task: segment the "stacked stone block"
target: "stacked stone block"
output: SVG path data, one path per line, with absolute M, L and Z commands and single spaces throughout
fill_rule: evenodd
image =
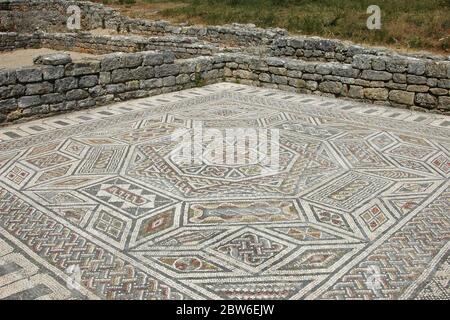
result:
M 21 34 L 13 32 L 0 32 L 0 52 L 5 51 L 12 51 L 18 49 L 38 48 L 41 47 L 41 42 L 39 38 L 32 34 Z
M 69 15 L 65 12 L 69 5 L 78 5 L 83 12 L 81 22 L 82 32 L 100 28 L 106 28 L 115 30 L 120 33 L 140 34 L 161 36 L 166 35 L 195 37 L 212 42 L 228 42 L 246 46 L 250 44 L 255 45 L 268 44 L 278 37 L 287 35 L 287 31 L 283 29 L 266 29 L 258 28 L 253 25 L 247 25 L 235 24 L 223 26 L 208 26 L 204 27 L 198 26 L 173 25 L 166 21 L 151 21 L 140 19 L 133 19 L 122 15 L 116 10 L 106 7 L 101 4 L 87 1 L 53 0 L 8 0 L 0 2 L 0 32 L 13 31 L 13 32 L 30 33 L 37 29 L 50 32 L 67 32 L 66 22 Z
M 35 33 L 34 36 L 39 39 L 40 46 L 60 50 L 80 51 L 95 54 L 102 54 L 116 52 L 133 52 L 159 50 L 169 50 L 173 52 L 177 58 L 184 59 L 204 55 L 210 55 L 219 51 L 218 46 L 200 41 L 194 37 L 185 37 L 165 36 L 157 37 L 125 36 L 95 35 L 88 33 Z
M 353 56 L 362 54 L 369 55 L 375 55 L 379 56 L 396 54 L 386 48 L 370 47 L 364 47 L 348 41 L 343 41 L 335 39 L 326 39 L 318 37 L 297 36 L 295 37 L 281 37 L 274 40 L 268 47 L 267 54 L 273 56 L 299 59 L 309 61 L 337 62 L 346 63 L 353 63 Z M 405 56 L 425 59 L 438 60 L 443 60 L 443 57 L 424 53 L 422 54 L 405 54 Z
M 130 52 L 168 50 L 172 51 L 177 58 L 184 59 L 199 56 L 210 55 L 219 51 L 219 46 L 201 41 L 194 37 L 181 37 L 169 36 L 153 37 L 129 36 L 93 35 L 89 33 L 51 33 L 37 32 L 30 34 L 23 34 L 11 32 L 3 33 L 0 32 L 0 51 L 11 51 L 16 49 L 39 48 L 51 48 L 57 50 L 62 50 L 75 51 L 96 54 L 105 54 L 115 52 Z
M 224 72 L 228 81 L 238 81 L 244 84 L 274 88 L 303 93 L 310 93 L 363 100 L 367 102 L 390 105 L 397 107 L 450 114 L 450 61 L 440 61 L 399 56 L 379 56 L 362 54 L 354 55 L 352 64 L 345 64 L 334 62 L 315 62 L 273 57 L 260 57 L 238 54 L 228 54 L 228 58 Z
M 169 92 L 215 82 L 223 77 L 223 70 L 224 64 L 214 57 L 202 57 L 185 60 L 175 60 L 175 55 L 171 52 L 160 52 L 149 51 L 136 53 L 115 53 L 106 55 L 98 59 L 85 59 L 77 61 L 72 61 L 69 55 L 60 53 L 42 56 L 35 59 L 35 65 L 14 70 L 0 69 L 0 122 L 7 122 L 30 116 L 41 116 L 63 111 L 73 110 L 107 104 L 116 101 L 121 101 Z

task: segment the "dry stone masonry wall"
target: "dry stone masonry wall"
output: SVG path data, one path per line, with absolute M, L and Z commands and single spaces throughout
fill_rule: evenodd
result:
M 48 55 L 38 58 L 33 66 L 12 70 L 0 69 L 0 124 L 26 117 L 43 115 L 148 96 L 221 81 L 229 81 L 290 91 L 338 97 L 423 111 L 450 114 L 450 60 L 446 57 L 425 54 L 401 55 L 383 48 L 369 48 L 342 41 L 315 37 L 289 37 L 283 29 L 266 30 L 248 26 L 231 26 L 205 27 L 174 25 L 164 22 L 130 19 L 100 4 L 85 2 L 54 0 L 45 2 L 32 0 L 0 1 L 0 32 L 0 51 L 43 47 L 105 55 L 97 58 L 73 61 L 65 54 Z M 83 32 L 69 32 L 65 27 L 65 7 L 75 3 L 82 8 Z M 127 35 L 102 35 L 86 32 L 98 28 L 114 28 Z
M 95 54 L 103 54 L 115 52 L 134 52 L 154 50 L 169 50 L 173 52 L 177 58 L 189 58 L 197 56 L 211 55 L 219 51 L 219 46 L 201 41 L 194 37 L 176 37 L 172 36 L 156 37 L 128 36 L 94 35 L 86 32 L 72 33 L 51 33 L 37 32 L 30 34 L 24 34 L 12 32 L 0 33 L 0 51 L 11 51 L 16 49 L 37 48 L 49 48 L 57 50 L 64 50 L 81 52 Z
M 361 54 L 354 55 L 352 64 L 348 64 L 333 62 L 314 62 L 292 59 L 269 57 L 264 58 L 237 54 L 226 64 L 225 73 L 226 78 L 229 82 L 237 79 L 242 83 L 259 86 L 269 87 L 292 91 L 358 99 L 373 103 L 388 104 L 396 107 L 416 109 L 415 110 L 440 112 L 449 114 L 450 108 L 450 61 L 439 61 L 397 56 L 380 56 Z
M 72 61 L 69 55 L 61 53 L 45 55 L 37 58 L 34 66 L 11 70 L 0 70 L 0 122 L 7 122 L 22 118 L 70 110 L 80 109 L 113 102 L 139 98 L 183 89 L 214 82 L 223 78 L 224 63 L 217 62 L 218 58 L 210 57 L 201 57 L 184 60 L 175 60 L 174 54 L 170 52 L 156 52 L 152 51 L 135 53 L 114 53 L 106 55 L 98 59 L 85 59 L 78 61 Z
M 14 32 L 0 32 L 0 52 L 5 51 L 12 51 L 18 49 L 36 48 L 40 48 L 41 44 L 40 39 L 31 34 L 22 34 Z
M 116 52 L 134 52 L 154 50 L 168 50 L 174 53 L 177 58 L 189 58 L 197 56 L 211 55 L 219 51 L 218 46 L 200 41 L 194 37 L 176 37 L 172 36 L 156 37 L 128 36 L 93 35 L 89 33 L 38 33 L 37 36 L 41 47 L 51 48 L 61 50 L 77 51 L 95 54 L 102 54 Z
M 268 52 L 271 56 L 285 57 L 311 61 L 326 61 L 330 62 L 334 61 L 338 62 L 351 63 L 354 56 L 362 54 L 382 56 L 397 55 L 387 48 L 382 48 L 366 47 L 352 43 L 348 41 L 344 41 L 333 39 L 326 39 L 318 37 L 311 37 L 297 36 L 295 37 L 281 37 L 274 40 L 269 47 Z M 449 60 L 441 56 L 432 55 L 423 53 L 424 54 L 407 54 L 403 56 L 411 57 L 434 60 Z
M 115 30 L 119 32 L 152 35 L 178 35 L 195 37 L 213 42 L 226 42 L 235 43 L 247 46 L 251 44 L 255 45 L 268 44 L 278 37 L 287 35 L 287 31 L 279 28 L 271 29 L 257 28 L 253 25 L 244 25 L 236 24 L 224 26 L 199 26 L 173 25 L 166 21 L 151 21 L 140 19 L 133 19 L 122 15 L 117 11 L 101 4 L 85 1 L 43 0 L 1 0 L 0 5 L 0 31 L 32 32 L 37 29 L 52 32 L 66 31 L 66 10 L 69 5 L 78 5 L 82 12 L 82 19 L 81 24 L 83 30 L 91 30 L 99 28 L 106 28 Z

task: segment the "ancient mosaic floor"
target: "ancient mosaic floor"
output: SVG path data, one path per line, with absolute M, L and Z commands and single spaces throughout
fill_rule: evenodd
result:
M 0 299 L 68 299 L 72 298 L 133 299 L 406 299 L 450 298 L 450 118 L 339 100 L 267 90 L 232 84 L 218 84 L 210 86 L 0 128 Z M 261 168 L 253 166 L 178 165 L 168 154 L 174 144 L 169 137 L 177 128 L 191 128 L 192 120 L 202 120 L 206 127 L 279 128 L 280 171 L 273 175 L 261 174 Z

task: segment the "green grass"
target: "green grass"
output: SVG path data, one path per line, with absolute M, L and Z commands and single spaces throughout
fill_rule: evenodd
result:
M 136 0 L 137 5 L 142 5 L 144 1 L 148 7 L 175 3 L 184 5 L 172 8 L 165 8 L 158 12 L 157 17 L 176 22 L 183 22 L 212 25 L 232 23 L 253 23 L 260 27 L 280 27 L 288 29 L 291 33 L 321 36 L 335 38 L 346 39 L 361 43 L 417 49 L 425 49 L 441 52 L 448 52 L 450 44 L 450 0 L 296 0 L 140 0 Z M 370 4 L 376 4 L 381 7 L 382 19 L 382 30 L 368 30 L 366 26 L 367 15 L 366 10 Z M 135 16 L 145 16 L 145 11 L 139 10 Z M 154 19 L 155 15 L 148 17 Z

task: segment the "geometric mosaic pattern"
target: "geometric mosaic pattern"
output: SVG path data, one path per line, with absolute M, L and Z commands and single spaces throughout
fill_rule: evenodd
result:
M 419 113 L 315 96 L 301 95 L 234 84 L 218 84 L 0 128 L 0 299 L 356 299 L 450 299 L 450 119 L 446 116 Z M 194 120 L 202 121 L 204 127 L 225 130 L 231 128 L 279 129 L 279 171 L 266 173 L 264 166 L 248 164 L 237 165 L 191 164 L 177 162 L 171 152 L 178 144 L 170 137 L 178 128 L 192 133 Z

